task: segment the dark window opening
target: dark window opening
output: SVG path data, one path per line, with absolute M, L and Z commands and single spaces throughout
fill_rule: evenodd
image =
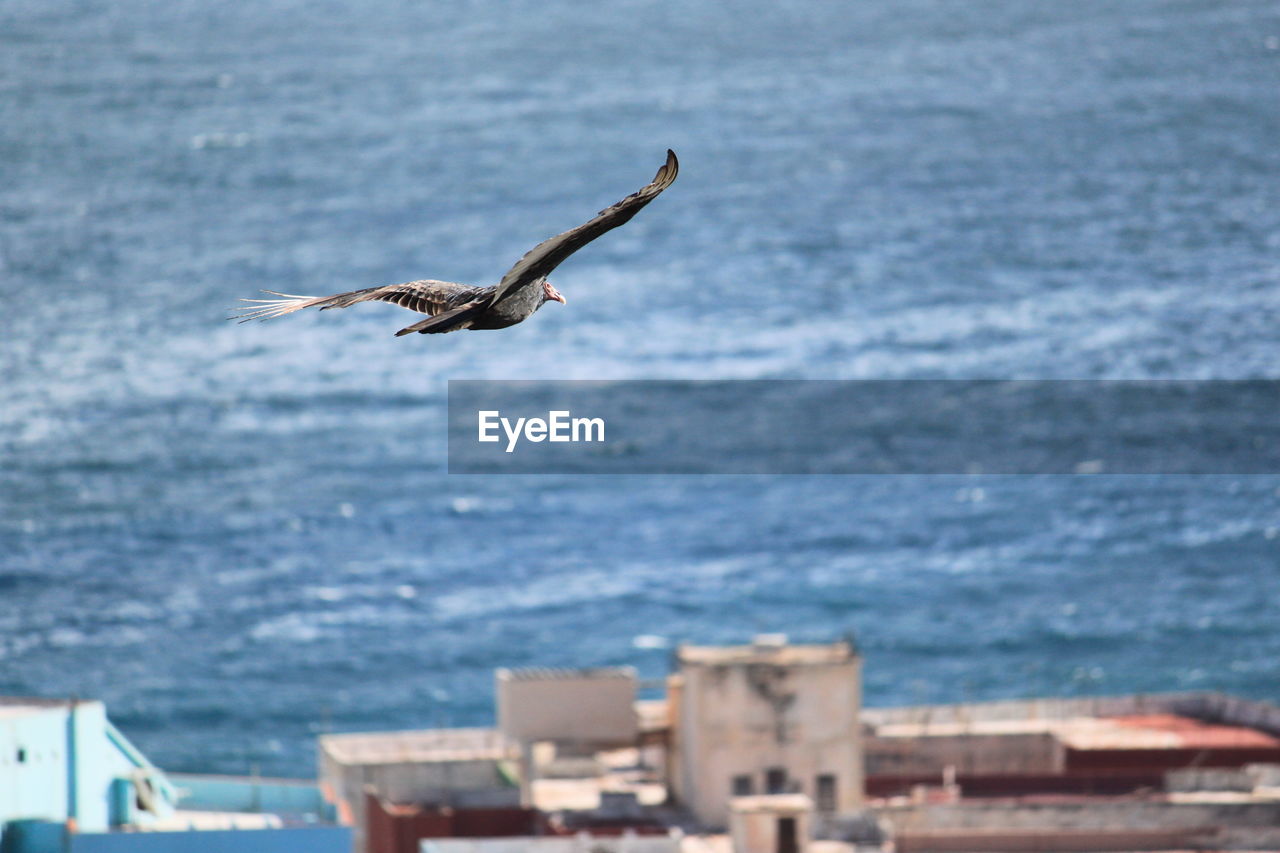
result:
M 785 768 L 774 768 L 766 769 L 766 781 L 765 779 L 766 791 L 769 794 L 777 794 L 786 793 L 787 783 L 787 774 Z
M 754 789 L 752 776 L 743 774 L 745 775 L 735 775 L 732 780 L 732 795 L 736 797 L 749 796 L 754 793 Z
M 776 853 L 798 853 L 797 823 L 795 817 L 781 817 L 778 819 Z
M 819 774 L 816 778 L 815 804 L 818 811 L 824 813 L 834 812 L 837 807 L 837 781 L 834 774 Z
M 25 763 L 27 759 L 27 753 L 25 748 L 18 748 L 16 754 L 16 759 L 17 763 Z

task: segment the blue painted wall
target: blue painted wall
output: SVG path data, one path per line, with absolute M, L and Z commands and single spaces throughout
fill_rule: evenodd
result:
M 192 810 L 255 812 L 307 817 L 326 822 L 334 821 L 334 806 L 325 802 L 317 783 L 307 780 L 287 780 L 189 774 L 168 774 L 168 778 L 178 793 L 180 808 Z
M 67 759 L 67 707 L 53 706 L 15 715 L 0 715 L 0 825 L 9 821 L 36 818 L 62 821 L 67 817 L 68 796 Z
M 171 811 L 172 792 L 162 775 L 107 720 L 105 706 L 98 701 L 65 702 L 9 705 L 9 713 L 0 714 L 0 825 L 13 820 L 36 819 L 61 822 L 73 817 L 81 831 L 100 832 L 110 827 L 113 782 L 142 770 L 153 780 L 161 815 Z
M 64 824 L 32 820 L 11 822 L 0 826 L 0 853 L 64 853 L 67 833 Z
M 0 836 L 0 853 L 350 853 L 352 846 L 352 831 L 345 827 L 311 827 L 253 830 L 166 832 L 130 832 L 67 834 L 62 824 L 36 821 L 9 823 Z
M 344 827 L 305 827 L 275 829 L 177 832 L 158 832 L 83 834 L 71 836 L 68 853 L 350 853 L 352 846 L 351 829 Z

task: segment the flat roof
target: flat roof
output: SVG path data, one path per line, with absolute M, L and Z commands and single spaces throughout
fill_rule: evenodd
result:
M 340 764 L 368 764 L 429 763 L 475 761 L 501 761 L 518 757 L 517 746 L 496 729 L 457 728 L 446 729 L 330 734 L 319 737 L 319 744 L 322 751 Z
M 549 680 L 563 680 L 620 679 L 635 680 L 637 676 L 635 668 L 629 667 L 568 668 L 544 667 L 526 667 L 524 668 L 501 668 L 496 671 L 496 677 L 501 680 L 518 681 Z
M 859 657 L 850 643 L 842 641 L 831 644 L 813 645 L 800 645 L 764 643 L 736 646 L 679 646 L 676 653 L 679 663 L 698 665 L 726 665 L 764 663 L 776 665 L 823 665 L 844 664 Z
M 1000 736 L 1035 734 L 1045 735 L 1056 734 L 1062 727 L 1073 724 L 1084 726 L 1093 723 L 1095 718 L 1081 717 L 1068 720 L 1036 718 L 1011 720 L 989 719 L 979 719 L 967 721 L 944 720 L 938 721 L 922 720 L 918 721 L 886 723 L 874 726 L 874 736 L 884 738 L 953 737 L 967 735 Z
M 0 696 L 0 718 L 14 718 L 39 713 L 57 708 L 68 708 L 74 705 L 88 704 L 97 700 L 84 700 L 65 698 L 22 697 Z
M 1148 714 L 1112 717 L 1102 720 L 1110 726 L 1076 736 L 1069 732 L 1064 739 L 1068 746 L 1079 749 L 1117 749 L 1132 748 L 1139 739 L 1143 748 L 1151 743 L 1151 748 L 1192 748 L 1196 749 L 1271 748 L 1280 747 L 1280 739 L 1259 730 L 1243 726 L 1210 723 L 1174 714 Z
M 875 736 L 882 738 L 909 738 L 975 736 L 1050 735 L 1070 748 L 1083 750 L 1110 749 L 1245 748 L 1280 748 L 1280 739 L 1258 730 L 1242 726 L 1213 724 L 1180 715 L 1161 713 L 1107 717 L 1082 716 L 1059 719 L 1048 718 L 952 720 L 886 723 L 875 727 Z
M 791 793 L 792 794 L 771 794 L 735 797 L 729 800 L 730 809 L 735 812 L 798 813 L 812 811 L 814 807 L 812 800 L 807 795 Z
M 637 718 L 639 728 L 642 732 L 661 731 L 670 728 L 670 712 L 668 699 L 645 699 L 637 700 L 633 703 Z
M 232 812 L 221 812 L 198 810 L 176 810 L 170 814 L 145 824 L 133 826 L 133 831 L 149 832 L 240 830 L 255 830 L 278 829 L 283 827 L 283 822 L 279 815 L 268 813 Z M 200 840 L 192 838 L 191 844 L 194 848 L 200 844 Z

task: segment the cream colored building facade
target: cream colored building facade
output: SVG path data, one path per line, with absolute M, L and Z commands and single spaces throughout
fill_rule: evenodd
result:
M 522 743 L 549 741 L 607 745 L 632 745 L 638 734 L 636 709 L 637 677 L 634 669 L 626 667 L 579 670 L 575 669 L 498 669 L 495 674 L 495 689 L 499 730 L 509 739 Z
M 730 802 L 730 835 L 733 853 L 805 853 L 809 846 L 810 826 L 813 804 L 808 797 L 801 794 L 779 794 L 733 798 Z
M 855 810 L 863 800 L 863 760 L 860 731 L 861 659 L 850 641 L 824 645 L 789 645 L 781 635 L 765 635 L 746 647 L 679 647 L 676 656 L 677 672 L 670 680 L 668 695 L 672 722 L 672 739 L 668 771 L 672 794 L 708 827 L 728 826 L 730 798 L 768 794 L 806 794 L 820 815 Z

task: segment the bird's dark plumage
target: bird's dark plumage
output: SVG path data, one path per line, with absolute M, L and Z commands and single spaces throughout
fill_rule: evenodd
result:
M 546 300 L 565 301 L 545 278 L 569 256 L 608 231 L 625 223 L 675 181 L 679 165 L 674 152 L 667 150 L 667 160 L 649 184 L 604 210 L 582 225 L 544 241 L 525 254 L 494 287 L 477 287 L 441 281 L 423 280 L 358 290 L 326 297 L 301 296 L 265 291 L 277 299 L 241 300 L 255 304 L 241 309 L 241 321 L 272 318 L 307 308 L 341 308 L 367 301 L 389 302 L 431 316 L 396 332 L 397 336 L 412 333 L 443 333 L 464 329 L 499 329 L 520 323 L 537 310 Z

